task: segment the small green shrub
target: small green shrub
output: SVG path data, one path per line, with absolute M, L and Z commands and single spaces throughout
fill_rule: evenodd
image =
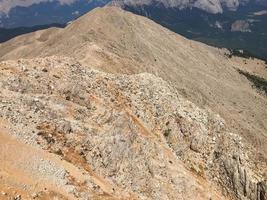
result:
M 227 55 L 229 56 L 227 57 L 232 58 L 233 56 L 240 57 L 248 59 L 250 58 L 252 59 L 256 58 L 264 61 L 267 66 L 267 60 L 264 58 L 256 55 L 246 50 L 234 49 L 228 49 L 230 52 L 231 53 Z
M 238 72 L 246 77 L 253 85 L 257 90 L 262 91 L 267 95 L 267 80 L 266 80 L 263 78 L 249 73 L 241 70 L 238 70 Z
M 170 135 L 171 131 L 171 129 L 166 129 L 164 132 L 164 136 L 167 137 Z

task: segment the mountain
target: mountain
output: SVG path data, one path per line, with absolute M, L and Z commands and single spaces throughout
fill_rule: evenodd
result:
M 0 82 L 2 87 L 1 94 L 1 113 L 5 119 L 1 119 L 0 146 L 1 152 L 0 159 L 1 163 L 0 170 L 1 177 L 0 186 L 6 198 L 19 196 L 23 199 L 34 197 L 34 199 L 94 199 L 98 200 L 141 199 L 192 199 L 196 196 L 203 200 L 211 197 L 215 199 L 225 199 L 216 188 L 211 186 L 210 182 L 197 175 L 178 159 L 175 152 L 170 148 L 163 134 L 168 129 L 175 128 L 175 115 L 179 115 L 185 129 L 192 130 L 189 125 L 208 127 L 204 122 L 193 122 L 193 117 L 189 113 L 200 119 L 208 119 L 208 115 L 213 115 L 198 108 L 193 104 L 180 97 L 168 83 L 160 78 L 147 73 L 129 76 L 108 74 L 94 70 L 71 59 L 53 56 L 48 58 L 2 62 L 1 67 Z M 178 142 L 176 151 L 179 152 L 178 140 L 173 137 L 173 142 Z M 182 148 L 188 148 L 185 141 Z M 16 69 L 18 73 L 13 73 L 11 69 Z M 197 170 L 199 165 L 192 163 Z M 38 144 L 39 148 L 30 146 Z M 221 123 L 220 117 L 216 123 Z M 23 141 L 17 141 L 14 136 Z M 155 127 L 159 131 L 152 131 Z M 17 85 L 18 80 L 21 84 Z
M 0 0 L 0 27 L 7 28 L 27 27 L 43 25 L 52 24 L 64 24 L 86 13 L 92 9 L 96 7 L 102 6 L 106 4 L 110 0 L 48 0 L 17 0 L 13 1 L 7 0 Z
M 240 7 L 249 5 L 251 3 L 259 5 L 265 4 L 266 6 L 266 2 L 263 0 L 254 1 L 250 0 L 196 0 L 191 1 L 185 0 L 142 0 L 144 1 L 136 0 L 113 0 L 110 4 L 123 7 L 126 6 L 136 7 L 149 6 L 161 6 L 165 8 L 175 8 L 180 10 L 185 9 L 191 9 L 196 8 L 209 13 L 214 14 L 223 13 L 223 12 L 228 10 L 233 11 L 235 11 Z
M 5 30 L 0 30 L 0 37 L 9 39 L 19 34 L 31 32 L 29 29 L 35 30 L 39 26 L 51 26 L 48 24 L 59 24 L 63 25 L 75 19 L 96 7 L 107 5 L 116 5 L 134 13 L 148 17 L 158 23 L 181 35 L 193 40 L 200 41 L 213 46 L 226 48 L 234 50 L 245 50 L 249 56 L 267 60 L 267 48 L 266 44 L 267 36 L 267 28 L 266 23 L 267 17 L 266 13 L 267 7 L 267 2 L 263 0 L 195 0 L 191 1 L 185 0 L 112 0 L 49 0 L 51 1 L 43 0 L 0 0 L 0 24 Z M 6 41 L 6 39 L 1 39 L 1 41 Z M 19 30 L 15 29 L 12 28 L 19 28 Z
M 265 200 L 267 192 L 266 172 L 267 160 L 266 93 L 267 77 L 266 64 L 261 60 L 236 57 L 226 49 L 220 49 L 187 39 L 144 17 L 136 15 L 115 7 L 96 8 L 63 28 L 51 28 L 19 36 L 0 45 L 0 95 L 1 132 L 3 136 L 0 159 L 7 167 L 0 166 L 0 185 L 6 196 L 11 195 L 12 189 L 23 196 L 33 195 L 38 198 L 85 199 L 153 199 L 165 200 L 190 199 L 250 199 Z M 16 147 L 22 156 L 8 156 L 16 154 Z
M 168 28 L 171 30 L 188 38 L 203 42 L 210 45 L 232 49 L 243 49 L 250 53 L 252 57 L 258 57 L 267 60 L 267 48 L 266 44 L 267 38 L 267 28 L 266 23 L 267 17 L 266 13 L 267 7 L 266 1 L 190 1 L 191 3 L 184 1 L 150 1 L 123 0 L 119 1 L 113 1 L 111 4 L 119 6 L 136 14 L 143 15 Z M 204 6 L 197 6 L 199 5 L 206 5 Z M 230 5 L 236 5 L 233 7 Z
M 8 41 L 8 40 L 20 35 L 32 32 L 39 30 L 47 29 L 53 27 L 63 28 L 66 25 L 58 24 L 51 24 L 47 25 L 43 25 L 30 27 L 22 27 L 10 29 L 0 28 L 0 42 L 3 42 Z

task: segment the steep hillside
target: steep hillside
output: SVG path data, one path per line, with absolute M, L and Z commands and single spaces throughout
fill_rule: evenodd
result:
M 43 59 L 10 61 L 0 63 L 1 106 L 0 162 L 0 187 L 5 197 L 21 195 L 23 199 L 34 195 L 38 199 L 57 197 L 61 199 L 172 199 L 192 199 L 197 196 L 201 199 L 221 199 L 220 190 L 216 191 L 216 187 L 211 188 L 208 172 L 205 168 L 205 159 L 213 159 L 213 154 L 197 144 L 203 137 L 211 137 L 205 139 L 213 151 L 220 144 L 215 141 L 210 141 L 213 136 L 216 140 L 227 139 L 226 135 L 221 139 L 219 132 L 223 131 L 223 120 L 210 113 L 203 111 L 181 97 L 164 80 L 149 74 L 142 74 L 130 76 L 107 74 L 93 70 L 70 59 L 53 57 Z M 194 149 L 198 152 L 205 152 L 206 158 L 190 149 L 190 142 L 196 133 L 188 134 L 191 130 L 196 129 L 200 135 L 194 139 L 195 144 Z M 216 170 L 216 165 L 210 163 L 208 167 Z M 213 126 L 219 133 L 211 132 Z M 183 135 L 177 132 L 183 127 Z M 189 164 L 184 164 L 181 159 L 185 160 Z M 214 175 L 219 176 L 218 171 Z M 199 175 L 194 170 L 198 171 Z
M 68 162 L 80 167 L 88 176 L 87 184 L 71 183 L 74 189 L 62 193 L 75 195 L 82 199 L 88 196 L 104 194 L 107 198 L 160 199 L 194 199 L 198 194 L 198 199 L 211 199 L 232 198 L 266 200 L 267 113 L 267 97 L 244 72 L 240 74 L 240 70 L 266 78 L 266 67 L 262 61 L 236 58 L 230 56 L 230 52 L 218 49 L 196 42 L 188 40 L 143 17 L 135 15 L 115 7 L 97 8 L 62 29 L 52 28 L 20 36 L 0 45 L 2 101 L 3 107 L 1 116 L 9 122 L 9 132 L 27 143 L 33 144 L 60 156 Z M 31 60 L 6 61 L 22 58 L 35 59 Z M 35 57 L 57 56 L 52 58 L 37 58 Z M 75 60 L 63 58 L 59 56 L 71 57 Z M 89 69 L 91 68 L 103 71 L 103 73 Z M 206 191 L 212 187 L 212 192 Z
M 223 1 L 203 1 L 202 5 L 207 4 L 218 13 L 218 7 L 221 12 L 216 14 L 208 9 L 209 6 L 205 7 L 190 6 L 190 2 L 186 1 L 170 1 L 173 2 L 177 2 L 178 5 L 171 6 L 165 5 L 167 3 L 161 0 L 155 1 L 121 0 L 123 1 L 113 1 L 110 3 L 121 7 L 126 10 L 149 18 L 167 28 L 190 39 L 202 42 L 213 46 L 231 49 L 242 49 L 247 51 L 255 57 L 259 57 L 263 59 L 267 60 L 267 45 L 265 41 L 267 41 L 267 23 L 266 25 L 267 16 L 265 12 L 267 9 L 266 0 L 264 5 L 256 1 L 247 1 L 240 4 L 238 1 L 228 4 L 236 7 L 231 9 L 223 7 Z M 189 4 L 189 7 L 187 6 L 180 8 L 179 3 Z
M 209 110 L 203 110 L 186 100 L 170 85 L 160 78 L 147 73 L 135 75 L 113 75 L 93 70 L 71 59 L 60 57 L 50 57 L 41 59 L 0 62 L 0 83 L 1 87 L 0 96 L 0 114 L 1 118 L 0 149 L 1 198 L 15 197 L 41 199 L 57 198 L 62 199 L 157 199 L 161 200 L 194 199 L 231 199 L 235 197 L 264 200 L 266 196 L 266 180 L 264 183 L 264 166 L 255 166 L 248 156 L 254 150 L 244 146 L 240 136 L 228 132 L 223 119 Z
M 148 72 L 157 75 L 170 82 L 186 97 L 201 107 L 208 107 L 219 113 L 227 120 L 233 131 L 243 136 L 262 153 L 266 155 L 267 150 L 266 145 L 267 115 L 266 108 L 267 102 L 266 97 L 260 94 L 251 87 L 251 83 L 243 76 L 238 73 L 236 67 L 245 65 L 242 59 L 238 62 L 225 56 L 226 51 L 210 47 L 203 44 L 188 40 L 166 29 L 143 17 L 137 16 L 113 7 L 96 9 L 76 21 L 64 29 L 53 28 L 18 37 L 8 42 L 0 44 L 0 60 L 23 58 L 29 58 L 54 55 L 61 55 L 74 57 L 83 63 L 108 72 L 134 74 L 132 73 Z M 263 71 L 267 71 L 263 64 L 260 60 L 258 65 Z

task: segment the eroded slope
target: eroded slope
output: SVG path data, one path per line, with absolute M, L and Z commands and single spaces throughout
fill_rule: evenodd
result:
M 225 55 L 226 51 L 210 47 L 203 44 L 188 40 L 166 29 L 143 17 L 137 16 L 114 7 L 109 7 L 96 9 L 75 21 L 64 29 L 50 29 L 18 37 L 6 43 L 0 44 L 0 60 L 60 55 L 74 57 L 82 63 L 107 72 L 132 74 L 144 72 L 148 72 L 160 77 L 169 82 L 185 97 L 199 106 L 210 108 L 214 111 L 219 113 L 226 121 L 233 132 L 238 134 L 245 138 L 247 143 L 257 148 L 257 160 L 261 161 L 266 163 L 267 147 L 267 141 L 266 137 L 267 129 L 267 102 L 266 97 L 260 94 L 252 88 L 251 83 L 243 75 L 239 74 L 236 68 L 243 68 L 245 64 L 242 60 L 234 59 L 230 59 Z M 266 74 L 266 67 L 262 64 L 257 69 L 262 74 Z M 255 62 L 248 62 L 249 67 L 245 67 L 253 70 Z
M 230 133 L 222 118 L 210 111 L 201 109 L 183 98 L 176 89 L 159 77 L 146 73 L 134 75 L 114 75 L 96 71 L 71 59 L 60 57 L 51 57 L 31 60 L 8 61 L 0 63 L 0 107 L 1 125 L 6 131 L 0 134 L 5 138 L 12 136 L 16 138 L 16 154 L 7 159 L 7 155 L 12 155 L 13 148 L 6 147 L 11 139 L 1 140 L 1 159 L 0 171 L 2 175 L 1 184 L 8 185 L 2 189 L 15 187 L 17 193 L 26 197 L 35 193 L 41 198 L 45 195 L 59 195 L 68 199 L 174 199 L 220 199 L 237 198 L 262 199 L 266 198 L 266 183 L 264 175 L 265 165 L 255 165 L 249 158 L 254 149 L 243 145 L 242 139 L 237 135 Z M 32 174 L 33 180 L 25 181 L 26 174 Z M 22 176 L 16 176 L 12 171 L 21 171 Z M 36 185 L 37 180 L 46 180 Z

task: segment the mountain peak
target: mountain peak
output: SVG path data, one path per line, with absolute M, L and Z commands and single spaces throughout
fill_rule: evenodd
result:
M 267 153 L 266 124 L 266 109 L 267 100 L 257 88 L 251 86 L 253 80 L 265 82 L 254 75 L 252 80 L 247 74 L 266 70 L 263 61 L 234 57 L 225 49 L 220 49 L 184 38 L 146 18 L 131 13 L 116 7 L 106 7 L 96 9 L 74 21 L 64 28 L 52 28 L 20 36 L 0 45 L 0 85 L 4 88 L 0 92 L 4 100 L 0 102 L 1 110 L 10 124 L 6 127 L 11 127 L 8 133 L 50 152 L 54 155 L 65 160 L 73 170 L 71 174 L 63 171 L 64 176 L 56 177 L 53 184 L 61 186 L 66 192 L 84 199 L 101 199 L 101 195 L 110 199 L 135 199 L 160 200 L 193 199 L 243 199 L 248 198 L 254 200 L 266 194 L 266 157 Z M 75 176 L 77 170 L 85 180 Z M 43 176 L 50 178 L 50 171 Z

